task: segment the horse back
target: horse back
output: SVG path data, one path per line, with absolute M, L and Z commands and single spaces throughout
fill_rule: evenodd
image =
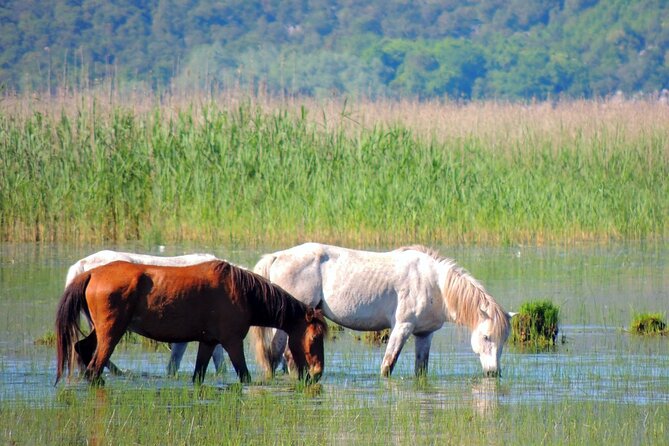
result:
M 229 326 L 231 330 L 245 333 L 248 328 L 246 309 L 242 303 L 234 301 L 230 298 L 229 285 L 222 279 L 217 267 L 221 262 L 213 261 L 190 266 L 180 267 L 147 265 L 122 262 L 113 262 L 93 270 L 86 298 L 93 314 L 101 314 L 112 309 L 126 319 L 131 330 L 160 341 L 177 342 L 219 339 L 221 326 Z M 178 326 L 178 333 L 172 329 Z

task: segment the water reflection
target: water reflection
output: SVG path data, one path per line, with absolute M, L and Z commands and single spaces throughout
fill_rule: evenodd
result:
M 499 394 L 500 384 L 499 379 L 495 378 L 485 377 L 474 382 L 471 389 L 472 401 L 472 406 L 475 412 L 482 416 L 487 416 L 494 412 L 499 407 Z
M 108 395 L 106 389 L 101 387 L 97 387 L 92 389 L 94 401 L 93 402 L 93 412 L 88 440 L 88 444 L 95 446 L 108 443 L 105 440 L 105 431 L 108 408 Z

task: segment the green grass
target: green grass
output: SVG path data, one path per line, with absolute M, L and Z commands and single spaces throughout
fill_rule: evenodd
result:
M 141 346 L 143 348 L 155 351 L 163 347 L 168 350 L 167 344 L 156 341 L 139 335 L 128 330 L 123 336 L 117 347 L 123 348 L 124 346 L 135 345 Z M 42 345 L 51 347 L 55 347 L 56 343 L 56 336 L 54 331 L 50 330 L 42 335 L 34 339 L 33 343 L 36 345 Z
M 341 243 L 397 245 L 403 243 L 540 243 L 558 241 L 662 238 L 669 234 L 669 191 L 668 132 L 654 127 L 626 132 L 615 120 L 598 129 L 552 122 L 557 129 L 543 130 L 539 122 L 516 122 L 524 131 L 512 135 L 501 125 L 495 129 L 496 116 L 484 116 L 492 130 L 454 135 L 435 135 L 407 123 L 378 120 L 366 126 L 331 124 L 314 109 L 264 108 L 247 102 L 232 106 L 183 106 L 175 113 L 170 107 L 156 106 L 145 112 L 117 106 L 102 110 L 82 103 L 73 109 L 22 112 L 0 111 L 0 239 L 6 241 L 48 241 L 81 243 L 138 240 L 160 243 L 188 240 L 239 243 L 246 245 L 289 244 L 309 239 Z M 523 107 L 510 105 L 506 112 L 518 112 Z
M 366 398 L 329 388 L 314 392 L 297 389 L 285 389 L 282 393 L 270 388 L 257 388 L 251 393 L 236 385 L 223 390 L 209 387 L 176 389 L 120 389 L 62 390 L 56 400 L 27 404 L 19 402 L 4 404 L 0 432 L 3 444 L 167 444 L 175 445 L 198 444 L 412 444 L 663 444 L 669 428 L 669 415 L 662 405 L 622 405 L 614 403 L 568 400 L 557 403 L 524 404 L 519 402 L 499 405 L 483 411 L 446 401 L 441 405 L 426 405 L 415 393 L 427 391 L 421 387 L 408 392 L 383 386 L 371 391 L 373 398 Z
M 511 322 L 512 330 L 510 338 L 511 345 L 538 350 L 544 350 L 555 346 L 557 342 L 557 338 L 559 327 L 559 308 L 548 300 L 524 302 L 520 307 L 517 314 L 512 317 Z
M 632 333 L 639 335 L 650 335 L 667 334 L 669 331 L 663 315 L 660 313 L 638 313 L 640 314 L 635 314 L 631 322 L 629 330 Z

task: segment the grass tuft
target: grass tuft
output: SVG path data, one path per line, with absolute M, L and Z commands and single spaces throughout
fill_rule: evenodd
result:
M 559 308 L 547 300 L 540 300 L 527 302 L 522 304 L 518 313 L 511 318 L 512 332 L 510 340 L 511 345 L 517 346 L 524 349 L 542 351 L 556 346 L 559 327 Z
M 669 331 L 663 316 L 661 313 L 640 313 L 633 316 L 629 331 L 634 334 L 641 335 L 666 335 Z
M 380 346 L 387 343 L 390 336 L 391 331 L 390 328 L 376 331 L 368 331 L 363 333 L 362 335 L 354 334 L 354 338 L 358 341 L 362 341 L 368 344 L 376 346 Z

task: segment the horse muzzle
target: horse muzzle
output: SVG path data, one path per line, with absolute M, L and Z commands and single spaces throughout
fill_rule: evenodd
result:
M 307 376 L 307 382 L 316 383 L 319 381 L 322 375 L 322 369 L 320 368 L 313 368 L 315 369 L 310 370 Z

